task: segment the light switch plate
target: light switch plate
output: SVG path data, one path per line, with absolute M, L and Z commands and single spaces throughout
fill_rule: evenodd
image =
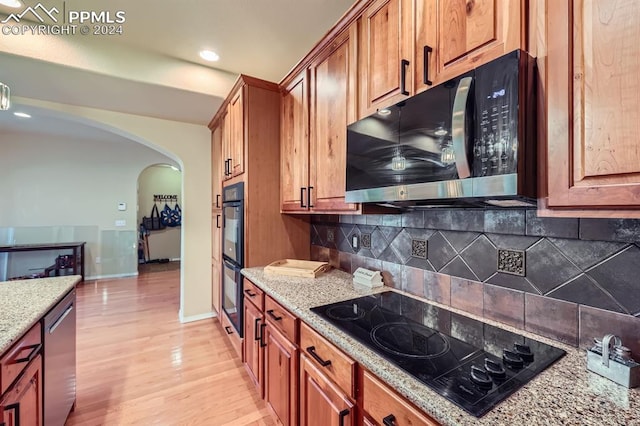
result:
M 115 226 L 118 227 L 122 227 L 126 226 L 126 220 L 122 219 L 120 220 L 116 220 L 115 222 Z
M 118 211 L 126 211 L 127 206 L 125 202 L 120 202 L 122 203 L 118 203 Z

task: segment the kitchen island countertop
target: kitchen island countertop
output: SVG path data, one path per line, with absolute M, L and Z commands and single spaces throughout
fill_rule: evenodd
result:
M 11 345 L 25 333 L 76 285 L 82 278 L 78 275 L 0 282 L 0 354 L 4 353 Z
M 586 355 L 583 351 L 540 336 L 446 306 L 440 305 L 388 287 L 373 289 L 354 287 L 351 275 L 339 270 L 333 270 L 314 279 L 271 275 L 265 274 L 262 267 L 242 269 L 242 274 L 303 321 L 308 324 L 364 367 L 378 376 L 390 386 L 429 415 L 444 425 L 595 425 L 640 425 L 640 389 L 627 389 L 586 370 Z M 429 388 L 311 311 L 310 308 L 387 290 L 392 290 L 517 333 L 563 349 L 567 354 L 481 418 L 470 415 Z

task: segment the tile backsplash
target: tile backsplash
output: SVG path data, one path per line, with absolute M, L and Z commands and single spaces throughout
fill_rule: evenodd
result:
M 317 215 L 313 217 L 311 230 L 312 256 L 316 259 L 331 261 L 333 266 L 351 272 L 360 266 L 383 271 L 385 283 L 427 298 L 574 345 L 589 346 L 591 337 L 603 334 L 608 323 L 611 332 L 624 331 L 623 340 L 640 359 L 640 220 L 614 219 L 538 218 L 535 210 L 521 209 L 482 210 L 478 209 L 435 209 L 392 215 L 367 215 L 359 216 Z M 353 246 L 354 235 L 361 244 Z

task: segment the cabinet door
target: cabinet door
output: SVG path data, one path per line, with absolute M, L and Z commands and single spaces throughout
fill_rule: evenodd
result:
M 321 372 L 312 363 L 305 355 L 301 353 L 300 387 L 300 426 L 351 426 L 355 424 L 355 418 L 354 405 L 341 389 L 335 385 Z
M 40 426 L 43 424 L 42 419 L 42 360 L 39 354 L 28 366 L 22 376 L 7 392 L 0 403 L 0 405 L 3 409 L 3 420 L 6 426 L 19 426 L 23 425 L 36 426 Z
M 357 204 L 345 203 L 346 175 L 346 126 L 357 119 L 356 81 L 357 77 L 356 63 L 357 59 L 356 45 L 357 31 L 356 25 L 339 35 L 310 67 L 312 88 L 311 93 L 310 123 L 311 131 L 310 160 L 310 182 L 309 187 L 312 211 L 351 211 L 357 209 Z
M 412 94 L 412 66 L 411 62 L 413 43 L 411 12 L 412 0 L 376 0 L 364 12 L 361 18 L 361 30 L 359 72 L 361 86 L 360 117 L 369 115 L 378 109 L 394 104 Z
M 244 344 L 243 349 L 244 353 L 243 357 L 250 377 L 262 397 L 264 396 L 262 385 L 263 383 L 263 360 L 262 335 L 264 319 L 262 312 L 255 307 L 249 298 L 245 297 L 244 310 Z
M 308 198 L 307 189 L 309 178 L 309 170 L 308 163 L 309 159 L 308 106 L 308 84 L 307 71 L 303 71 L 285 90 L 282 98 L 281 123 L 281 207 L 283 212 L 308 211 Z
M 276 330 L 270 323 L 266 325 L 263 338 L 266 344 L 264 355 L 265 371 L 265 393 L 264 398 L 267 404 L 284 426 L 293 426 L 297 424 L 298 364 L 298 358 L 296 346 L 290 342 Z
M 230 166 L 229 164 L 231 176 L 238 176 L 244 172 L 244 149 L 245 135 L 244 130 L 243 87 L 237 93 L 232 99 L 229 104 L 230 134 Z
M 438 2 L 438 29 L 439 41 L 436 54 L 437 65 L 435 81 L 440 82 L 445 81 L 490 60 L 494 59 L 517 48 L 525 48 L 523 43 L 525 31 L 523 17 L 524 7 L 521 0 L 448 0 Z M 424 15 L 416 19 L 426 19 Z M 429 13 L 428 8 L 423 11 Z M 436 0 L 428 0 L 428 3 Z
M 231 168 L 230 163 L 232 154 L 231 151 L 231 132 L 232 134 L 231 121 L 229 112 L 230 110 L 228 104 L 226 110 L 226 111 L 221 120 L 222 136 L 222 175 L 224 180 L 231 178 Z
M 218 315 L 222 315 L 221 310 L 221 284 L 222 280 L 220 266 L 220 262 L 212 262 L 212 279 L 211 283 L 212 299 L 212 306 Z
M 548 144 L 547 151 L 548 207 L 578 207 L 582 208 L 623 207 L 636 207 L 640 206 L 640 115 L 638 96 L 640 89 L 640 76 L 638 72 L 640 49 L 637 40 L 640 36 L 640 1 L 613 2 L 606 0 L 576 0 L 569 2 L 548 1 L 547 26 L 547 96 Z M 588 211 L 576 215 L 589 215 Z
M 211 163 L 211 167 L 212 179 L 211 183 L 213 210 L 221 210 L 221 201 L 222 181 L 224 173 L 224 161 L 222 155 L 223 124 L 221 123 L 212 131 L 211 154 L 212 158 Z

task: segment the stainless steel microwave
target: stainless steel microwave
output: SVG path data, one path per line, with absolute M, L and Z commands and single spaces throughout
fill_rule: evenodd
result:
M 450 205 L 460 201 L 506 206 L 535 204 L 536 177 L 534 69 L 535 61 L 526 52 L 517 50 L 383 110 L 349 125 L 347 131 L 346 201 L 411 206 L 446 204 Z

